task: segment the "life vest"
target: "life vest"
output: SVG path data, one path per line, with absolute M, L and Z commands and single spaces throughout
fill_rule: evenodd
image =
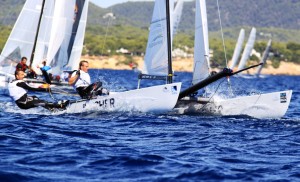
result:
M 74 85 L 75 88 L 81 87 L 85 87 L 90 85 L 91 83 L 90 75 L 87 73 L 81 70 L 80 71 L 80 76 L 77 80 Z M 72 73 L 72 77 L 76 75 L 76 71 Z
M 16 66 L 16 71 L 19 70 L 20 70 L 20 66 L 18 65 L 21 65 L 21 70 L 25 72 L 28 67 L 26 64 L 18 63 L 17 68 Z
M 8 84 L 8 88 L 10 96 L 12 97 L 14 101 L 16 101 L 22 97 L 23 95 L 27 93 L 27 90 L 21 87 L 17 86 L 17 83 L 24 82 L 23 80 L 14 80 Z

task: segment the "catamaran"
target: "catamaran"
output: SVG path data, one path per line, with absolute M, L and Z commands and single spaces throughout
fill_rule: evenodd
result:
M 23 56 L 28 58 L 27 64 L 37 73 L 41 73 L 40 69 L 37 67 L 44 60 L 51 66 L 53 75 L 59 75 L 64 71 L 70 71 L 78 68 L 82 50 L 86 24 L 89 0 L 27 0 L 24 5 L 1 54 L 0 61 L 0 74 L 5 78 L 1 78 L 2 86 L 15 76 L 13 76 L 17 64 Z M 44 83 L 42 79 L 27 79 L 28 82 L 39 83 Z M 67 85 L 66 82 L 51 82 L 53 83 Z
M 147 74 L 143 73 L 140 77 L 147 78 L 163 78 L 166 83 L 164 84 L 140 88 L 140 84 L 137 89 L 123 92 L 110 92 L 109 95 L 101 95 L 88 100 L 71 101 L 69 105 L 64 112 L 71 113 L 91 111 L 109 112 L 126 111 L 155 112 L 167 112 L 172 110 L 177 102 L 181 87 L 181 82 L 176 83 L 172 83 L 171 43 L 170 45 L 172 31 L 170 27 L 171 21 L 170 15 L 174 10 L 174 6 L 173 1 L 165 0 L 156 0 L 153 13 L 153 17 L 151 23 L 145 59 L 145 64 L 146 66 L 144 70 Z M 160 53 L 158 57 L 154 56 L 158 52 Z
M 281 91 L 263 94 L 258 94 L 246 96 L 236 96 L 228 98 L 224 98 L 213 94 L 210 96 L 191 96 L 199 90 L 204 88 L 208 85 L 222 78 L 231 76 L 239 73 L 243 71 L 257 66 L 263 64 L 254 65 L 247 68 L 241 69 L 235 72 L 228 68 L 224 68 L 224 70 L 214 75 L 210 76 L 209 65 L 208 33 L 206 9 L 206 5 L 205 0 L 196 0 L 196 14 L 194 60 L 194 66 L 192 86 L 182 91 L 179 96 L 179 99 L 175 107 L 174 111 L 180 113 L 195 113 L 213 115 L 220 115 L 224 116 L 229 115 L 246 115 L 257 118 L 279 118 L 284 116 L 289 106 L 292 94 L 292 90 Z

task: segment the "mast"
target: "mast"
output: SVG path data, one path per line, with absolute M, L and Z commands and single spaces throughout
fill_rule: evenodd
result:
M 173 74 L 172 67 L 172 57 L 171 53 L 172 49 L 171 41 L 170 20 L 170 15 L 169 0 L 166 0 L 166 14 L 167 30 L 167 43 L 168 49 L 167 47 L 168 55 L 168 76 L 167 83 L 172 83 L 172 78 Z
M 30 59 L 30 65 L 29 65 L 31 68 L 32 64 L 34 57 L 36 46 L 37 41 L 40 27 L 40 25 L 44 9 L 45 1 L 46 0 L 43 0 L 42 3 L 41 11 L 37 27 L 37 29 L 35 37 L 32 51 Z

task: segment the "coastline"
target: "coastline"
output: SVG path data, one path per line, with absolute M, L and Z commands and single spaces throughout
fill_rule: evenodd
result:
M 126 70 L 130 70 L 132 69 L 127 62 L 128 62 L 127 58 L 125 56 L 119 55 L 121 56 L 115 55 L 117 56 L 109 56 L 111 57 L 103 56 L 83 56 L 82 55 L 81 60 L 86 60 L 89 62 L 90 68 L 95 69 L 107 69 Z M 273 68 L 271 64 L 271 61 L 267 61 L 267 66 L 263 68 L 261 74 L 276 75 L 300 75 L 300 65 L 298 64 L 287 62 L 281 61 L 279 68 Z M 173 70 L 176 71 L 192 72 L 193 68 L 193 58 L 173 58 Z M 133 62 L 137 63 L 137 68 L 141 70 L 142 69 L 144 65 L 143 58 L 142 56 L 133 56 L 130 58 Z M 253 74 L 256 72 L 256 68 L 252 69 L 251 69 L 246 73 Z

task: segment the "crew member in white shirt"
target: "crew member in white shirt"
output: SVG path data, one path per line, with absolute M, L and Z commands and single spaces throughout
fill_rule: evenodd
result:
M 11 81 L 8 85 L 9 94 L 13 99 L 19 108 L 24 109 L 28 109 L 40 106 L 45 108 L 51 111 L 53 111 L 54 108 L 65 109 L 69 102 L 70 101 L 61 101 L 58 103 L 54 103 L 39 99 L 38 97 L 34 96 L 28 96 L 27 94 L 28 90 L 35 91 L 50 91 L 49 85 L 45 88 L 35 88 L 30 86 L 23 80 L 25 76 L 25 72 L 21 70 L 17 70 L 15 73 L 15 80 Z
M 96 82 L 91 84 L 91 81 L 90 76 L 88 72 L 89 64 L 87 61 L 84 60 L 79 63 L 79 70 L 73 72 L 73 73 L 69 79 L 69 84 L 73 86 L 76 90 L 82 99 L 90 99 L 98 95 L 108 95 L 109 93 L 106 89 L 102 88 L 102 83 L 100 82 Z

